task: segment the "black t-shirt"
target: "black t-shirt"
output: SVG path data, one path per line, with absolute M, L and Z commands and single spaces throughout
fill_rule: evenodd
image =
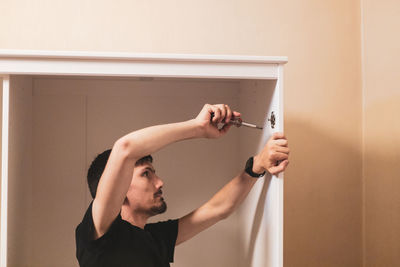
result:
M 83 219 L 76 229 L 76 256 L 81 267 L 170 267 L 169 262 L 173 262 L 174 251 L 178 230 L 178 220 L 171 220 L 150 224 L 146 224 L 144 230 L 138 227 L 132 225 L 128 222 L 122 219 L 120 213 L 116 218 L 106 233 L 98 239 L 93 240 L 94 227 L 92 215 L 92 202 L 89 206 Z

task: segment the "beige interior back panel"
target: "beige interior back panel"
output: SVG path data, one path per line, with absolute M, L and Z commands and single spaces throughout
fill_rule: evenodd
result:
M 86 170 L 96 155 L 111 147 L 118 138 L 132 131 L 149 126 L 186 120 L 194 118 L 205 103 L 226 103 L 242 113 L 244 120 L 263 125 L 274 100 L 275 81 L 204 80 L 110 78 L 106 79 L 67 77 L 13 76 L 10 100 L 13 108 L 10 112 L 10 144 L 8 266 L 78 266 L 75 256 L 75 227 L 80 221 L 91 199 L 86 183 Z M 155 217 L 150 221 L 155 221 L 184 216 L 205 202 L 242 169 L 247 158 L 258 151 L 271 133 L 268 127 L 263 131 L 234 127 L 224 138 L 216 140 L 189 140 L 173 144 L 154 154 L 154 165 L 159 175 L 165 182 L 164 193 L 169 208 L 165 214 Z M 273 251 L 274 230 L 271 219 L 277 213 L 270 205 L 275 197 L 270 176 L 258 182 L 246 201 L 236 213 L 187 242 L 176 248 L 174 267 L 227 266 L 274 266 Z

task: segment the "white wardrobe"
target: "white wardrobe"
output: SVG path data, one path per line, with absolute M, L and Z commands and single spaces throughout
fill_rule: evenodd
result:
M 226 103 L 241 113 L 244 121 L 265 126 L 263 130 L 232 127 L 229 133 L 221 139 L 204 139 L 181 141 L 153 154 L 156 171 L 164 181 L 164 193 L 168 208 L 165 214 L 154 217 L 152 221 L 181 217 L 204 203 L 243 168 L 248 157 L 256 154 L 274 131 L 283 131 L 283 66 L 288 59 L 281 57 L 223 56 L 209 55 L 145 54 L 23 51 L 0 50 L 0 84 L 2 88 L 1 221 L 0 266 L 64 267 L 78 266 L 75 254 L 75 230 L 91 200 L 86 181 L 87 169 L 96 155 L 111 147 L 118 138 L 134 130 L 153 125 L 187 120 L 195 117 L 205 103 Z M 231 267 L 255 266 L 283 267 L 283 176 L 275 177 L 267 176 L 259 180 L 241 207 L 233 215 L 176 248 L 174 267 L 198 267 L 202 266 Z

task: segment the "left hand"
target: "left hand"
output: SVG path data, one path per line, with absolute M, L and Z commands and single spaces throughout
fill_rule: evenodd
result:
M 262 151 L 254 157 L 253 172 L 257 173 L 261 173 L 267 171 L 273 175 L 277 175 L 285 170 L 289 163 L 288 157 L 289 157 L 290 150 L 288 147 L 288 142 L 286 138 L 283 133 L 274 133 L 272 137 L 268 140 Z

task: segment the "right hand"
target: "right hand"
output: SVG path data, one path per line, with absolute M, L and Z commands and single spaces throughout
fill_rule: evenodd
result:
M 226 134 L 231 126 L 230 122 L 231 118 L 237 118 L 241 116 L 240 112 L 232 111 L 228 105 L 224 104 L 219 104 L 215 105 L 205 104 L 202 109 L 198 115 L 195 119 L 196 123 L 200 126 L 201 132 L 201 137 L 212 138 L 218 138 Z M 223 123 L 224 125 L 220 130 L 218 127 L 218 123 Z

